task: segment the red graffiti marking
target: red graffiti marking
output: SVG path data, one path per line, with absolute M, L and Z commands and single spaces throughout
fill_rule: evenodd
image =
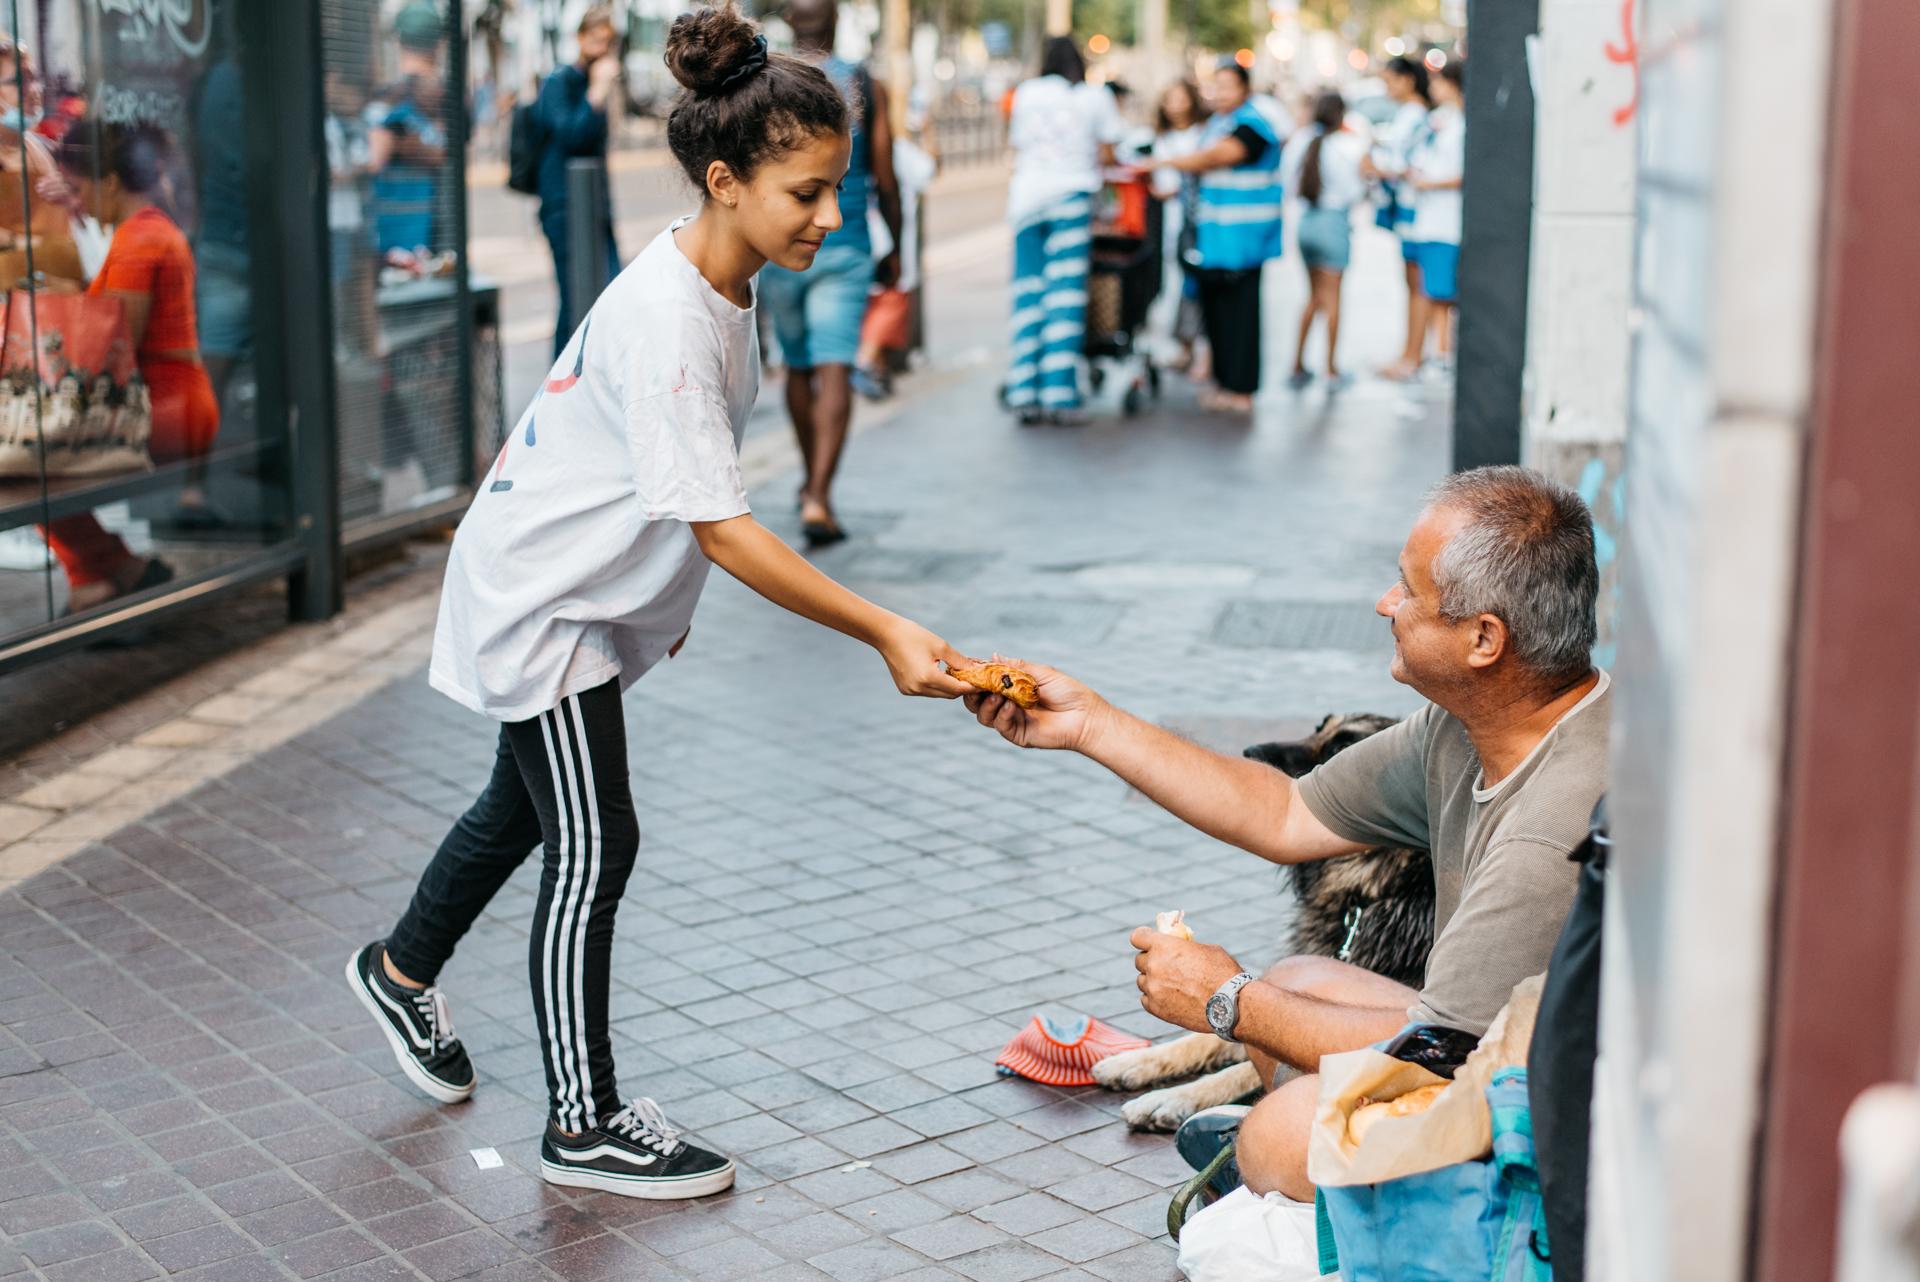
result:
M 1630 67 L 1633 79 L 1633 94 L 1628 103 L 1614 110 L 1612 120 L 1617 127 L 1626 125 L 1636 114 L 1640 92 L 1640 50 L 1634 30 L 1634 0 L 1622 0 L 1621 19 L 1623 44 L 1619 45 L 1609 42 L 1602 48 L 1606 57 L 1610 62 Z

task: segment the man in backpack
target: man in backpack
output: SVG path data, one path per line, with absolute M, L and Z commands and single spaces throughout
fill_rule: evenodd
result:
M 571 296 L 570 273 L 568 166 L 570 161 L 586 157 L 606 162 L 609 129 L 607 107 L 620 69 L 613 52 L 617 35 L 609 7 L 597 5 L 586 10 L 577 29 L 578 57 L 576 63 L 555 69 L 542 84 L 534 110 L 541 142 L 537 185 L 541 226 L 550 246 L 557 276 L 559 304 L 554 346 L 556 359 L 592 299 L 581 300 L 577 308 Z M 609 182 L 603 189 L 607 207 L 601 212 L 605 233 L 605 279 L 610 281 L 620 265 L 612 228 Z
M 894 168 L 886 89 L 862 67 L 833 56 L 837 26 L 837 0 L 790 0 L 783 14 L 794 33 L 795 55 L 817 63 L 850 102 L 853 124 L 849 165 L 838 199 L 843 225 L 826 238 L 809 271 L 794 274 L 769 264 L 760 274 L 760 301 L 771 322 L 786 370 L 786 401 L 804 459 L 806 478 L 800 497 L 803 530 L 810 548 L 828 545 L 846 537 L 831 508 L 830 490 L 852 415 L 852 375 L 872 285 L 890 286 L 898 275 L 901 204 Z M 876 203 L 895 247 L 876 264 L 868 220 L 868 200 Z

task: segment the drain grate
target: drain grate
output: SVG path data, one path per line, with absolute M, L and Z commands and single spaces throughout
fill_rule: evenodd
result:
M 1304 600 L 1240 599 L 1229 602 L 1215 625 L 1213 639 L 1217 644 L 1243 649 L 1338 650 L 1358 651 L 1385 650 L 1392 646 L 1388 622 L 1375 613 L 1371 604 Z

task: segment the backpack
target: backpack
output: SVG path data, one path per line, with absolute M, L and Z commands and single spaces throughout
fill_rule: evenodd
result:
M 507 187 L 514 191 L 531 195 L 538 194 L 539 168 L 545 140 L 537 109 L 538 97 L 534 101 L 517 103 L 511 114 L 509 130 Z

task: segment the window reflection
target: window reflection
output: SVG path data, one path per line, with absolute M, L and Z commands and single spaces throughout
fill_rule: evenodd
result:
M 41 384 L 55 389 L 41 404 L 41 427 L 51 472 L 55 463 L 54 439 L 71 440 L 75 469 L 129 465 L 119 456 L 141 450 L 156 464 L 202 457 L 210 449 L 219 426 L 219 407 L 200 350 L 195 303 L 195 261 L 186 236 L 162 205 L 162 182 L 174 143 L 166 131 L 151 123 L 119 124 L 82 120 L 68 130 L 56 153 L 57 173 L 37 185 L 48 204 L 114 229 L 107 252 L 83 295 L 75 296 L 47 281 L 32 300 L 31 337 L 37 335 Z M 174 577 L 174 567 L 162 557 L 137 555 L 90 512 L 49 522 L 46 536 L 67 577 L 70 609 L 79 610 L 128 593 L 158 586 Z M 208 515 L 205 491 L 191 480 L 176 493 L 178 508 L 188 517 Z M 19 319 L 9 310 L 9 340 Z
M 394 23 L 398 76 L 375 92 L 366 110 L 377 246 L 392 266 L 412 269 L 417 261 L 451 247 L 452 237 L 440 188 L 446 178 L 448 132 L 445 117 L 447 90 L 443 61 L 445 37 L 443 16 L 431 4 L 415 3 L 402 8 Z
M 249 212 L 248 119 L 236 2 L 200 0 L 164 5 L 101 4 L 96 0 L 1 1 L 0 84 L 0 404 L 0 636 L 28 624 L 27 594 L 7 572 L 30 560 L 29 539 L 52 574 L 37 586 L 39 618 L 89 610 L 188 576 L 204 575 L 285 537 L 288 527 L 286 461 L 278 436 L 262 435 L 253 415 L 256 334 Z

